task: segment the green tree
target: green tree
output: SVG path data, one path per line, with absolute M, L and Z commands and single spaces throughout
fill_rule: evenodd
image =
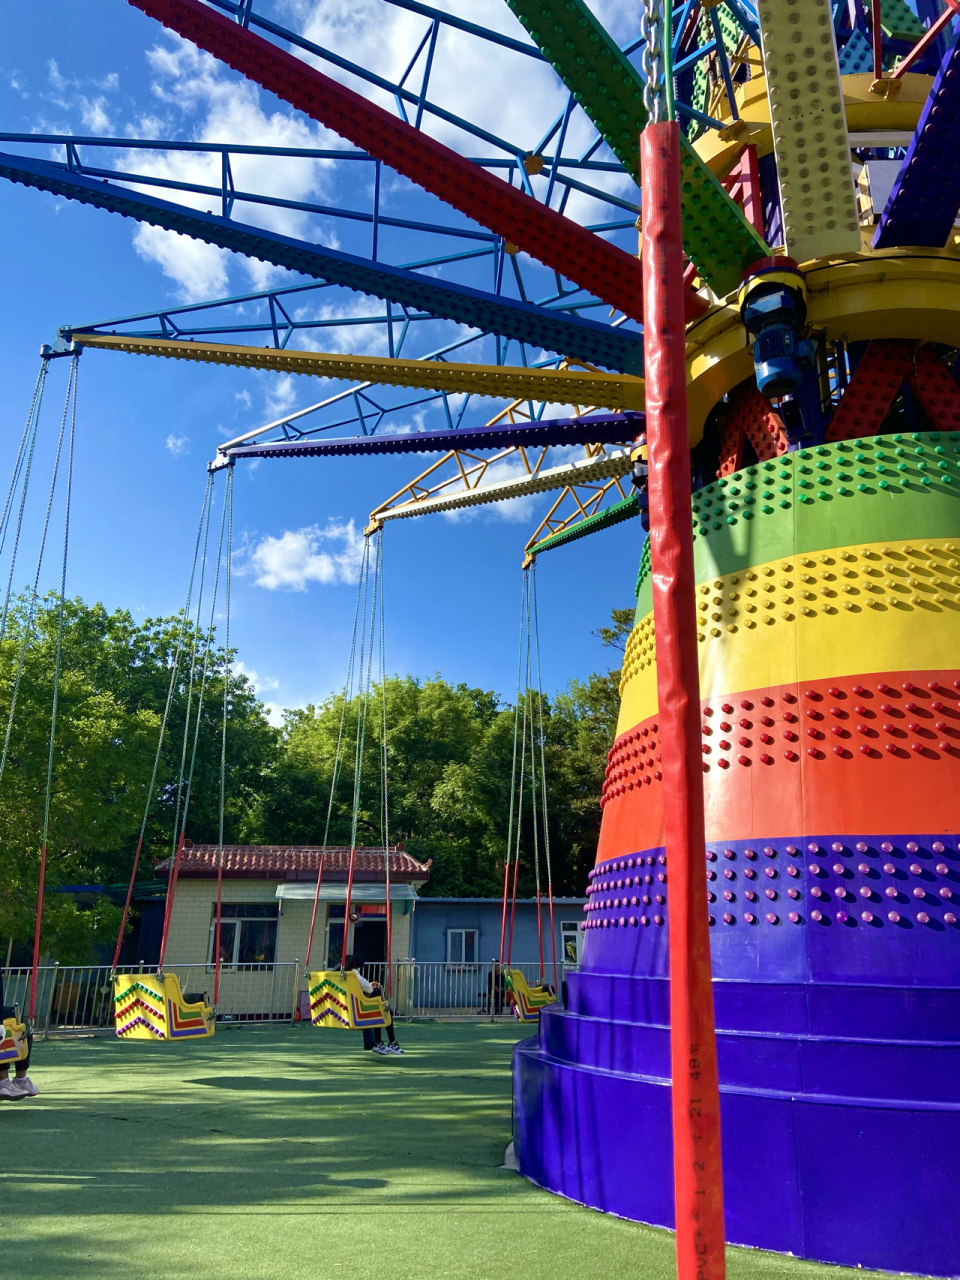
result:
M 118 911 L 103 899 L 84 912 L 56 890 L 71 883 L 111 883 L 128 878 L 147 793 L 178 639 L 183 629 L 180 618 L 152 619 L 137 625 L 128 612 L 72 600 L 65 601 L 58 719 L 53 761 L 43 948 L 63 962 L 88 960 L 118 926 Z M 0 784 L 0 936 L 26 941 L 32 934 L 43 817 L 59 604 L 52 595 L 31 610 L 27 596 L 14 601 L 0 649 L 0 734 L 5 732 L 15 688 L 16 700 L 6 765 Z M 255 793 L 277 739 L 247 681 L 241 677 L 232 681 L 228 733 L 227 836 L 232 839 Z M 194 839 L 217 838 L 221 717 L 226 654 L 211 644 L 201 712 L 189 829 Z M 147 829 L 140 875 L 152 879 L 152 858 L 169 851 L 176 800 L 190 669 L 186 662 L 179 671 Z M 196 712 L 205 647 L 199 636 L 200 655 L 194 670 L 193 716 Z
M 422 682 L 408 676 L 386 679 L 387 751 L 391 842 L 403 841 L 413 857 L 433 863 L 426 894 L 457 896 L 495 896 L 501 892 L 509 837 L 516 712 L 493 692 L 446 683 L 438 676 Z M 618 715 L 620 670 L 616 669 L 573 682 L 552 700 L 531 693 L 538 774 L 542 749 L 546 780 L 552 881 L 556 895 L 581 894 L 595 854 L 600 822 L 599 796 Z M 321 704 L 286 713 L 278 757 L 245 829 L 248 838 L 280 843 L 319 843 L 323 840 L 343 706 L 342 697 L 333 697 Z M 357 818 L 357 842 L 376 845 L 381 842 L 382 687 L 372 691 L 365 733 Z M 356 698 L 346 707 L 339 779 L 333 802 L 329 839 L 331 844 L 350 844 L 360 703 Z M 528 754 L 520 816 L 520 894 L 531 894 L 535 885 L 534 838 Z M 632 610 L 615 610 L 611 627 L 596 632 L 608 647 L 621 650 L 633 620 Z M 546 848 L 538 815 L 541 889 L 546 890 Z

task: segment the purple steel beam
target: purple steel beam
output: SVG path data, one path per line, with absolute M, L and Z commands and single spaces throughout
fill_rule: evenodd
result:
M 641 411 L 627 413 L 556 419 L 538 423 L 461 429 L 457 431 L 434 431 L 405 435 L 395 434 L 380 436 L 339 438 L 322 441 L 284 441 L 223 449 L 225 456 L 235 458 L 338 456 L 431 452 L 453 449 L 484 449 L 523 445 L 528 446 L 623 443 L 630 441 L 644 430 L 645 416 Z
M 960 206 L 960 153 L 956 144 L 960 131 L 960 39 L 959 35 L 952 49 L 944 57 L 873 239 L 873 248 L 883 248 L 909 245 L 941 248 L 945 245 Z

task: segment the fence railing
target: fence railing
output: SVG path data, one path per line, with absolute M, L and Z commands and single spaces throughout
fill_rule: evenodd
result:
M 110 1029 L 113 1025 L 113 995 L 112 972 L 109 966 L 50 966 L 38 968 L 34 1024 L 36 1032 L 74 1032 Z M 219 1022 L 295 1021 L 301 966 L 295 962 L 227 967 L 222 970 L 217 1011 Z M 205 964 L 168 965 L 165 971 L 176 974 L 185 995 L 202 995 L 209 1003 L 212 999 L 214 968 Z M 4 1003 L 26 1011 L 29 1004 L 30 968 L 13 968 L 4 971 Z M 147 965 L 119 966 L 118 973 L 153 972 Z
M 511 1014 L 502 967 L 495 962 L 458 963 L 442 961 L 420 961 L 411 959 L 394 963 L 392 1005 L 398 1016 L 419 1017 L 442 1016 L 470 1016 L 485 1017 Z M 521 971 L 530 986 L 541 982 L 539 961 L 512 962 L 510 967 Z M 364 966 L 365 976 L 385 986 L 386 964 Z M 558 964 L 557 981 L 561 984 L 566 974 L 579 966 L 569 963 Z M 544 981 L 553 986 L 553 965 L 548 964 L 544 971 Z
M 511 1015 L 502 969 L 496 962 L 462 963 L 408 959 L 393 962 L 391 1006 L 399 1017 L 482 1017 Z M 54 964 L 38 968 L 34 1024 L 37 1033 L 106 1031 L 113 1027 L 113 997 L 112 972 L 109 966 L 62 966 Z M 223 1023 L 291 1022 L 309 1016 L 305 998 L 306 978 L 298 961 L 225 967 L 222 971 L 216 1017 Z M 205 964 L 168 965 L 166 971 L 177 974 L 183 994 L 212 1000 L 214 968 Z M 4 1002 L 25 1011 L 29 1003 L 30 969 L 26 967 L 4 970 Z M 539 962 L 514 962 L 511 967 L 520 970 L 532 986 L 540 981 Z M 364 965 L 365 976 L 387 988 L 386 963 Z M 119 973 L 154 972 L 149 965 L 120 966 Z M 578 965 L 567 963 L 557 967 L 560 981 Z M 544 981 L 553 984 L 553 965 L 546 966 Z

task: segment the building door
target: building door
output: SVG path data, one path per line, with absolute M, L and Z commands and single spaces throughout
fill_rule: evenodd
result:
M 354 925 L 353 934 L 353 953 L 359 957 L 365 965 L 383 965 L 386 961 L 386 919 L 366 918 L 361 917 Z

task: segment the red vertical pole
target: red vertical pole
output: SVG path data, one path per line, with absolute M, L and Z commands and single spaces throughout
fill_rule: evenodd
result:
M 698 671 L 686 386 L 679 126 L 674 120 L 649 124 L 641 134 L 642 207 L 645 314 L 646 423 L 648 450 L 651 560 L 668 881 L 672 1094 L 677 1262 L 678 1280 L 720 1280 L 725 1274 L 724 1229 L 719 1097 L 707 908 Z
M 872 0 L 871 7 L 871 24 L 873 67 L 873 74 L 875 82 L 881 80 L 883 75 L 882 52 L 881 0 Z
M 514 930 L 516 907 L 518 874 L 519 856 L 514 863 L 514 870 L 512 890 L 512 897 L 507 954 L 507 963 L 509 967 L 512 960 L 512 947 Z
M 743 207 L 746 218 L 760 235 L 764 236 L 764 230 L 757 150 L 756 144 L 747 144 L 741 154 L 740 165 L 741 181 L 743 188 Z
M 560 989 L 558 977 L 555 924 L 554 918 L 552 884 L 548 884 L 548 904 L 549 908 L 548 912 L 551 938 L 552 961 L 554 980 L 554 991 L 559 993 Z
M 538 888 L 536 892 L 537 916 L 538 942 L 539 952 L 539 978 L 541 985 L 545 979 L 544 967 L 543 934 L 542 924 L 541 894 Z
M 173 863 L 168 881 L 168 889 L 158 964 L 158 972 L 162 971 L 165 955 L 174 902 L 185 839 L 185 829 L 180 834 Z
M 131 904 L 133 891 L 142 849 L 143 836 L 138 839 L 131 875 L 129 882 L 119 929 L 117 942 L 113 958 L 112 969 L 116 970 L 118 963 Z
M 218 1002 L 221 974 L 222 894 L 223 868 L 223 850 L 221 845 L 218 851 L 214 940 L 214 955 L 215 965 L 213 1003 L 215 1010 Z
M 501 926 L 501 935 L 499 955 L 499 960 L 502 964 L 504 958 L 505 944 L 506 940 L 507 908 L 509 889 L 509 874 L 510 864 L 508 855 L 505 865 Z
M 386 911 L 386 945 L 387 979 L 386 988 L 388 1000 L 392 998 L 392 915 L 391 892 L 391 880 L 389 858 L 389 848 L 385 848 Z
M 341 970 L 345 969 L 346 958 L 348 951 L 348 943 L 350 928 L 350 912 L 352 896 L 352 890 L 355 860 L 356 847 L 351 847 L 349 863 L 344 919 L 344 927 L 341 956 Z

